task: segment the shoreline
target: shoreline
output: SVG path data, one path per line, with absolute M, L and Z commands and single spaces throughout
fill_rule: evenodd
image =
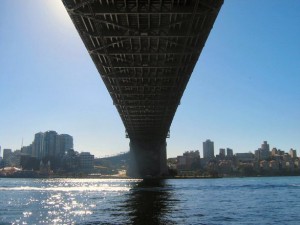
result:
M 174 179 L 206 179 L 235 178 L 246 178 L 253 177 L 251 178 L 266 177 L 291 177 L 300 176 L 300 175 L 296 174 L 291 174 L 287 175 L 267 175 L 247 176 L 216 176 L 218 177 L 212 176 L 211 177 L 205 176 L 173 176 L 175 177 L 169 176 L 159 177 L 139 178 L 135 178 L 124 176 L 105 175 L 97 176 L 88 176 L 90 175 L 82 176 L 61 176 L 57 175 L 43 176 L 16 176 L 12 175 L 4 176 L 0 176 L 0 180 L 1 178 L 5 178 L 32 179 L 132 179 L 153 180 Z

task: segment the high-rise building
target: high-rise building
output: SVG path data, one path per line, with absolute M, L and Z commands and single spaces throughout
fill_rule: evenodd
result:
M 10 149 L 3 149 L 3 158 L 5 166 L 9 166 L 11 165 L 11 161 L 13 156 L 12 150 Z
M 177 162 L 176 166 L 178 170 L 183 169 L 185 169 L 187 164 L 187 158 L 184 156 L 177 156 Z
M 262 144 L 260 149 L 258 149 L 259 151 L 259 160 L 267 160 L 270 156 L 270 150 L 269 145 L 266 140 L 265 142 L 264 140 L 263 144 Z
M 293 158 L 297 158 L 297 154 L 296 150 L 295 150 L 291 148 L 289 153 L 292 159 Z
M 11 160 L 10 164 L 11 162 L 11 166 L 18 167 L 22 166 L 20 165 L 21 159 L 21 154 L 22 156 L 21 150 L 14 150 L 16 151 L 12 152 Z
M 203 141 L 203 158 L 208 159 L 214 158 L 214 142 L 213 142 L 208 139 L 208 141 L 207 139 L 204 143 Z
M 264 141 L 262 145 L 261 144 L 261 149 L 266 151 L 270 151 L 269 144 L 268 145 L 267 141 Z
M 10 158 L 12 155 L 12 150 L 10 149 L 4 149 L 3 152 L 3 159 L 6 160 L 10 159 Z
M 32 156 L 33 150 L 33 144 L 28 145 L 30 146 L 23 146 L 21 149 L 21 153 L 24 155 Z
M 32 144 L 28 146 L 23 147 L 22 149 L 22 153 L 27 153 L 27 155 L 30 151 L 30 155 L 39 159 L 43 159 L 45 157 L 60 157 L 64 155 L 65 155 L 66 151 L 70 149 L 73 149 L 73 137 L 67 134 L 63 134 L 59 135 L 56 131 L 48 131 L 44 133 L 40 132 L 35 134 L 34 140 Z
M 256 150 L 255 149 L 254 154 L 256 159 L 259 160 L 260 160 L 260 153 L 261 149 L 260 148 Z
M 73 137 L 67 134 L 62 134 L 57 136 L 56 145 L 56 156 L 61 156 L 66 154 L 66 153 L 69 149 L 73 149 Z
M 226 149 L 227 153 L 227 157 L 233 157 L 233 150 L 229 148 Z
M 264 141 L 263 143 L 259 149 L 255 150 L 255 158 L 260 161 L 263 160 L 268 160 L 271 154 L 269 144 L 268 145 L 267 141 Z M 275 150 L 274 151 L 275 153 Z
M 3 159 L 1 153 L 1 145 L 0 148 L 0 168 L 4 167 L 3 166 Z
M 224 148 L 220 148 L 219 151 L 219 155 L 221 158 L 225 158 L 226 155 L 225 150 Z
M 56 148 L 57 132 L 53 131 L 48 131 L 44 133 L 44 137 L 43 148 L 42 157 L 49 156 L 56 156 Z
M 38 133 L 36 133 L 35 136 L 33 143 L 33 145 L 32 156 L 37 158 L 40 159 L 43 157 L 43 153 L 44 139 L 44 133 L 40 132 Z

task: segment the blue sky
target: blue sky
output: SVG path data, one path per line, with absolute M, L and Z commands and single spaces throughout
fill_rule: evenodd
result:
M 193 73 L 171 126 L 171 137 L 168 141 L 168 157 L 179 155 L 185 151 L 199 149 L 202 156 L 202 142 L 209 138 L 215 142 L 215 153 L 219 148 L 230 147 L 235 152 L 255 151 L 265 139 L 271 146 L 287 151 L 291 148 L 297 149 L 299 154 L 300 142 L 300 1 L 296 0 L 253 0 L 249 1 L 227 0 L 223 6 Z M 74 146 L 76 151 L 89 151 L 98 156 L 114 154 L 129 150 L 129 140 L 125 138 L 125 129 L 108 93 L 77 32 L 60 1 L 52 0 L 39 1 L 35 0 L 2 0 L 0 11 L 0 144 L 2 148 L 19 149 L 23 141 L 24 145 L 29 145 L 37 132 L 51 130 L 72 135 L 74 139 Z

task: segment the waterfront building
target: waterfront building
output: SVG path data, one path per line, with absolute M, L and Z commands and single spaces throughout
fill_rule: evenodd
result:
M 204 143 L 203 141 L 203 158 L 206 159 L 213 159 L 214 157 L 214 142 L 213 142 L 208 139 L 208 141 L 207 139 Z
M 199 150 L 194 150 L 196 151 L 187 151 L 181 156 L 177 156 L 177 169 L 180 170 L 195 170 L 200 169 L 200 155 Z
M 14 150 L 16 151 L 12 152 L 11 158 L 10 165 L 16 167 L 21 167 L 20 163 L 21 161 L 21 154 L 22 156 L 21 150 Z
M 285 153 L 283 150 L 278 149 L 278 155 L 283 156 Z
M 258 161 L 254 161 L 253 163 L 253 167 L 254 171 L 259 172 L 260 168 L 260 165 Z
M 220 175 L 221 174 L 230 174 L 232 172 L 233 168 L 233 164 L 231 160 L 223 160 L 219 161 L 218 167 Z
M 24 146 L 21 148 L 21 152 L 22 154 L 31 156 L 33 151 L 33 144 L 28 145 L 30 146 Z
M 276 156 L 272 156 L 272 159 L 278 162 L 282 161 L 282 156 L 278 155 L 274 155 Z
M 49 156 L 55 156 L 56 154 L 56 146 L 57 132 L 53 131 L 48 131 L 44 133 L 44 136 L 42 157 Z
M 286 161 L 282 160 L 280 163 L 281 170 L 282 168 L 283 170 L 286 169 Z
M 40 162 L 39 171 L 40 174 L 43 175 L 47 176 L 51 174 L 52 173 L 54 172 L 51 170 L 51 162 L 49 161 L 46 162 L 48 163 L 43 163 L 42 159 Z
M 263 150 L 270 151 L 269 144 L 268 145 L 267 141 L 264 141 L 262 145 L 261 146 L 262 151 Z
M 261 146 L 260 153 L 259 151 L 260 159 L 261 160 L 265 160 L 269 159 L 270 155 L 270 151 L 269 144 L 268 145 L 267 141 L 264 141 L 262 145 Z
M 177 168 L 177 157 L 175 158 L 168 158 L 167 160 L 167 164 L 170 169 L 176 170 Z
M 3 160 L 9 160 L 11 158 L 12 154 L 12 150 L 10 149 L 4 149 L 3 152 Z
M 295 170 L 295 165 L 294 161 L 287 161 L 286 164 L 286 169 L 287 169 L 292 172 Z
M 300 163 L 299 158 L 296 160 L 295 160 L 294 164 L 295 162 L 295 166 L 298 170 L 299 172 L 300 170 Z
M 3 160 L 1 153 L 1 145 L 0 148 L 0 168 L 3 168 L 4 167 Z
M 260 161 L 260 168 L 266 171 L 270 170 L 269 169 L 269 162 L 265 160 L 261 160 L 263 161 Z
M 267 150 L 261 149 L 260 152 L 260 160 L 265 160 L 269 159 L 270 155 L 270 152 Z
M 219 151 L 219 155 L 221 159 L 225 158 L 226 155 L 225 150 L 224 148 L 220 148 Z
M 9 166 L 11 165 L 11 161 L 13 154 L 11 149 L 3 149 L 3 156 L 4 166 Z
M 260 162 L 260 149 L 258 149 L 254 151 L 254 155 L 258 162 L 259 160 Z
M 252 162 L 254 161 L 254 157 L 253 153 L 252 153 L 248 152 L 250 153 L 237 153 L 235 154 L 236 158 L 239 162 Z
M 94 165 L 94 155 L 92 155 L 88 152 L 81 152 L 79 155 L 79 164 L 82 169 L 92 169 Z
M 293 157 L 293 159 L 297 158 L 297 154 L 296 150 L 295 150 L 291 148 L 289 152 L 289 153 L 292 159 Z
M 61 134 L 57 136 L 56 143 L 56 156 L 62 156 L 66 154 L 69 149 L 73 149 L 73 137 L 67 134 Z
M 33 143 L 32 156 L 37 158 L 40 159 L 44 156 L 43 155 L 44 150 L 43 152 L 44 140 L 44 133 L 40 132 L 38 133 L 36 133 L 34 139 Z
M 292 156 L 287 153 L 285 153 L 282 157 L 284 161 L 287 161 L 285 162 L 291 161 L 292 158 L 290 157 Z
M 229 148 L 226 149 L 227 155 L 227 157 L 231 158 L 232 156 L 233 158 L 233 150 Z
M 271 170 L 276 172 L 279 171 L 279 162 L 275 160 L 271 160 L 273 161 L 270 161 L 269 166 Z
M 74 151 L 73 149 L 69 149 L 68 151 L 67 149 L 67 154 L 63 156 L 63 168 L 67 171 L 74 171 L 78 170 L 79 166 L 79 156 L 78 152 Z
M 264 160 L 268 160 L 270 157 L 270 152 L 269 143 L 268 145 L 267 141 L 264 141 L 260 148 L 257 150 L 255 150 L 255 156 L 258 161 Z M 277 151 L 274 149 L 275 150 L 271 153 L 274 154 L 272 153 Z
M 186 168 L 187 162 L 186 162 L 187 160 L 185 156 L 177 156 L 177 161 L 176 168 L 179 170 L 185 169 Z
M 31 155 L 39 159 L 50 156 L 51 157 L 61 157 L 66 154 L 66 153 L 69 149 L 73 149 L 73 137 L 67 134 L 60 134 L 60 135 L 55 131 L 48 131 L 44 133 L 40 132 L 35 134 L 34 140 L 32 144 Z
M 271 151 L 271 155 L 274 156 L 278 155 L 278 151 L 277 148 L 273 148 Z

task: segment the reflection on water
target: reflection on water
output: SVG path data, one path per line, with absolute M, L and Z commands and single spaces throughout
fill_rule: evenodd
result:
M 129 224 L 158 224 L 156 225 L 165 224 L 171 224 L 170 219 L 171 218 L 167 218 L 166 214 L 170 214 L 172 211 L 172 204 L 170 204 L 172 197 L 172 187 L 167 184 L 165 180 L 150 180 L 146 181 L 142 181 L 135 187 L 131 190 L 126 203 L 123 205 L 129 212 L 130 219 Z
M 271 178 L 253 178 L 203 179 L 162 180 L 154 182 L 144 182 L 140 180 L 118 179 L 111 180 L 107 179 L 22 179 L 0 179 L 0 225 L 5 224 L 104 224 L 108 225 L 129 224 L 156 224 L 160 225 L 181 224 L 208 224 L 212 225 L 231 224 L 299 224 L 300 177 L 273 177 Z
M 108 179 L 93 180 L 85 179 L 46 179 L 42 180 L 36 179 L 3 179 L 0 185 L 1 196 L 0 197 L 0 224 L 6 223 L 25 224 L 109 224 L 170 224 L 170 219 L 166 216 L 172 212 L 173 202 L 171 205 L 173 191 L 172 186 L 163 180 L 151 180 L 151 181 L 116 179 L 112 180 Z

